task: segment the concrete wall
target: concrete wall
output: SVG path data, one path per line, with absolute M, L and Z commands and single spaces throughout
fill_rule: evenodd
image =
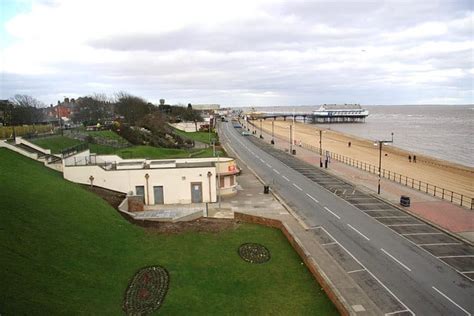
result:
M 31 153 L 21 149 L 5 141 L 0 141 L 0 147 L 3 147 L 9 149 L 22 155 L 30 158 L 36 160 L 38 159 L 38 155 L 35 153 Z
M 207 123 L 203 122 L 198 122 L 195 124 L 194 122 L 179 122 L 181 123 L 177 123 L 169 124 L 173 127 L 180 130 L 187 132 L 196 132 L 196 125 L 197 123 L 197 130 L 198 132 L 201 126 L 202 125 Z
M 70 166 L 64 165 L 63 170 L 64 178 L 73 182 L 85 184 L 91 184 L 90 177 L 94 177 L 93 184 L 97 186 L 125 193 L 132 192 L 136 194 L 135 186 L 145 186 L 145 201 L 149 204 L 154 204 L 153 186 L 163 186 L 165 204 L 184 204 L 191 203 L 191 183 L 198 182 L 202 183 L 202 198 L 203 202 L 217 202 L 216 194 L 215 167 L 183 168 L 157 169 L 109 170 L 105 170 L 101 167 L 96 165 L 80 166 Z M 149 174 L 148 183 L 148 187 L 145 174 Z M 207 175 L 209 171 L 213 175 L 209 178 Z M 209 189 L 211 193 L 209 198 Z
M 51 150 L 49 149 L 45 149 L 35 144 L 28 141 L 21 137 L 16 137 L 15 139 L 15 143 L 18 144 L 23 144 L 36 150 L 41 152 L 45 154 L 51 154 Z

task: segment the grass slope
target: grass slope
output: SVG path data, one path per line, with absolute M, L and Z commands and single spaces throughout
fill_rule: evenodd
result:
M 97 144 L 89 144 L 90 151 L 97 154 L 116 154 L 126 159 L 131 158 L 165 159 L 172 158 L 186 158 L 190 156 L 198 158 L 209 157 L 213 156 L 212 148 L 192 150 L 180 149 L 160 148 L 149 146 L 134 146 L 122 149 L 118 149 L 108 146 Z M 35 144 L 43 148 L 51 149 L 53 153 L 59 153 L 65 149 L 82 143 L 81 141 L 62 136 L 53 136 L 51 137 L 41 138 L 30 140 Z M 220 156 L 224 156 L 222 152 Z
M 81 141 L 63 136 L 50 136 L 52 137 L 48 137 L 32 139 L 30 141 L 35 144 L 43 148 L 47 149 L 51 149 L 52 153 L 61 153 L 61 151 L 65 149 L 82 143 Z
M 164 314 L 287 314 L 296 315 L 300 314 L 335 315 L 336 310 L 297 256 L 280 231 L 255 225 L 242 224 L 237 229 L 218 233 L 187 233 L 169 236 L 156 234 L 130 224 L 103 200 L 78 185 L 63 180 L 61 175 L 31 160 L 4 149 L 0 149 L 0 233 L 0 314 L 120 314 L 124 291 L 130 279 L 137 270 L 148 265 L 163 265 L 170 273 L 170 289 L 160 312 Z M 261 265 L 248 264 L 238 257 L 237 248 L 243 242 L 259 242 L 265 244 L 272 253 L 272 261 Z
M 195 141 L 198 141 L 203 143 L 210 144 L 209 137 L 209 133 L 207 132 L 186 132 L 178 129 L 174 129 L 174 132 L 179 135 L 184 137 L 185 138 L 191 139 Z M 214 139 L 212 138 L 217 139 L 217 135 L 215 132 L 211 132 L 210 135 L 211 140 Z

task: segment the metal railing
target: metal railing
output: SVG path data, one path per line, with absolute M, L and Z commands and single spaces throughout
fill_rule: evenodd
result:
M 61 151 L 62 157 L 65 158 L 77 153 L 87 150 L 89 147 L 87 143 L 83 143 L 75 146 L 69 147 Z
M 382 168 L 381 171 L 381 177 L 400 184 L 450 202 L 467 208 L 473 211 L 474 205 L 474 198 L 430 183 L 419 180 Z M 323 149 L 323 157 L 329 155 L 330 158 L 359 169 L 378 175 L 378 166 L 354 159 L 350 157 L 327 151 Z M 305 143 L 301 143 L 301 147 L 316 153 L 319 154 L 321 148 Z M 275 135 L 275 138 L 277 138 L 288 143 L 288 139 Z M 268 129 L 263 129 L 264 132 L 269 133 Z M 254 124 L 250 123 L 251 125 L 256 126 Z

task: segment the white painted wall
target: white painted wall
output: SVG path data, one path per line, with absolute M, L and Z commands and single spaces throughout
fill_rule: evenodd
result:
M 168 124 L 175 128 L 186 132 L 196 132 L 196 125 L 197 123 L 197 131 L 199 131 L 200 127 L 204 124 L 208 124 L 204 122 L 198 122 L 195 124 L 194 122 L 182 122 L 178 123 Z
M 16 137 L 15 139 L 15 143 L 18 144 L 23 144 L 41 152 L 45 154 L 51 154 L 51 150 L 49 149 L 45 149 L 35 144 L 28 141 L 21 137 Z
M 3 147 L 18 153 L 22 155 L 30 158 L 36 160 L 38 159 L 38 155 L 35 153 L 31 153 L 21 149 L 13 145 L 8 143 L 6 140 L 2 140 L 1 142 L 0 140 L 0 147 Z
M 102 187 L 120 192 L 127 193 L 131 191 L 135 194 L 135 186 L 145 186 L 145 201 L 154 205 L 153 186 L 163 186 L 165 204 L 184 204 L 191 203 L 191 183 L 198 182 L 202 183 L 203 202 L 216 202 L 216 192 L 215 167 L 189 168 L 149 169 L 127 170 L 112 170 L 108 171 L 99 166 L 94 165 L 92 166 L 64 166 L 63 171 L 64 178 L 73 182 L 85 184 L 90 184 L 90 176 L 94 177 L 93 184 Z M 147 192 L 147 182 L 145 178 L 145 174 L 149 175 Z M 207 175 L 209 171 L 213 175 L 209 178 Z M 211 192 L 211 197 L 209 197 L 209 189 Z

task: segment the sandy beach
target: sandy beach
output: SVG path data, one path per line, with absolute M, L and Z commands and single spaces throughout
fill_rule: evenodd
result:
M 396 147 L 396 142 L 392 145 L 383 145 L 382 167 L 387 170 L 422 181 L 462 194 L 469 197 L 474 197 L 474 168 L 472 168 L 454 163 L 433 158 L 428 156 L 406 151 Z M 378 166 L 379 152 L 378 146 L 374 146 L 373 141 L 364 139 L 327 129 L 322 129 L 322 148 L 331 152 L 350 157 L 366 163 Z M 295 122 L 293 138 L 298 145 L 300 141 L 304 144 L 315 146 L 319 148 L 319 128 L 314 125 Z M 289 125 L 293 123 L 292 121 L 275 120 L 274 128 L 276 137 L 289 141 Z M 262 122 L 263 130 L 271 134 L 272 126 L 272 120 L 267 120 Z M 408 156 L 416 155 L 416 163 L 408 161 Z M 261 122 L 254 122 L 259 127 Z M 347 146 L 350 141 L 352 146 Z

